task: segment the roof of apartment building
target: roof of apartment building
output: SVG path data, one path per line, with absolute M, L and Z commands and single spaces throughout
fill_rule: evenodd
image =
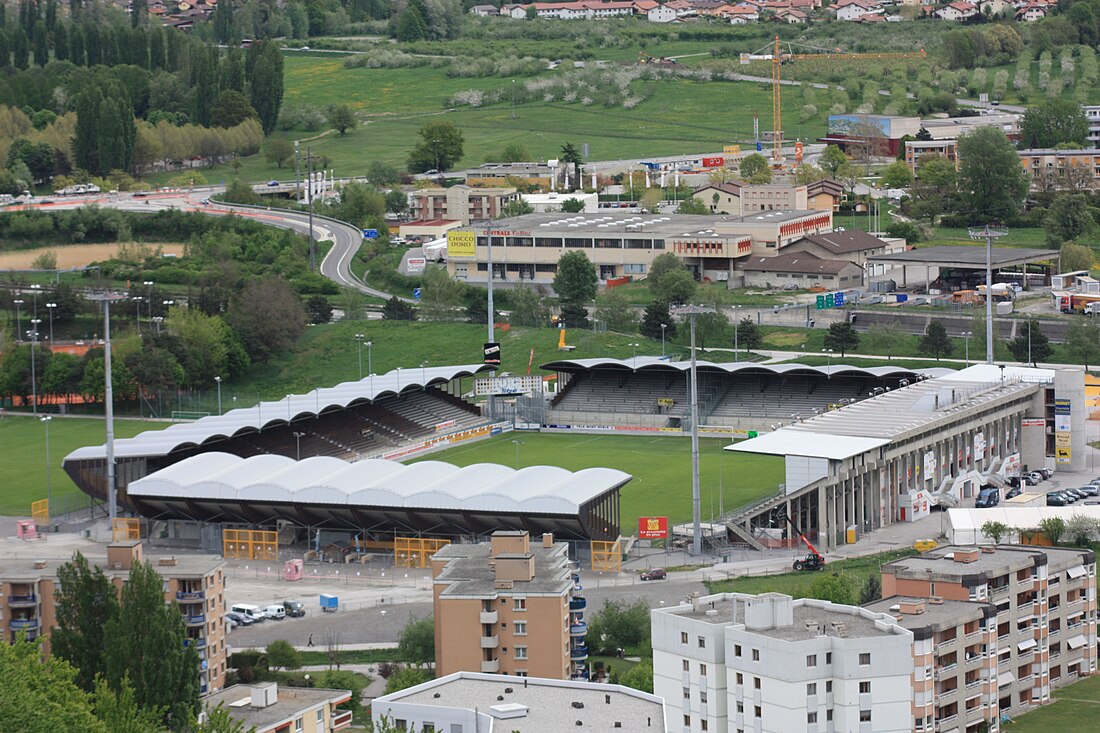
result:
M 663 733 L 665 729 L 663 702 L 660 697 L 618 685 L 462 672 L 458 672 L 376 699 L 373 703 L 378 710 L 387 702 L 475 710 L 499 720 L 493 728 L 524 733 L 557 733 L 571 729 L 608 733 L 626 731 Z
M 846 268 L 855 266 L 851 262 L 844 260 L 827 260 L 808 253 L 793 253 L 777 255 L 772 257 L 760 256 L 752 258 L 743 265 L 743 270 L 757 272 L 776 272 L 806 274 L 827 274 L 836 275 Z
M 322 704 L 338 704 L 350 699 L 351 693 L 345 690 L 276 686 L 276 702 L 262 706 L 255 704 L 264 701 L 262 689 L 274 682 L 261 685 L 234 685 L 209 695 L 202 700 L 207 708 L 215 708 L 221 703 L 233 718 L 243 723 L 246 728 L 254 727 L 260 731 L 272 730 L 275 726 L 285 723 L 289 726 L 292 720 L 302 716 L 303 712 Z
M 917 556 L 896 560 L 882 565 L 883 571 L 902 579 L 953 579 L 961 581 L 979 576 L 988 578 L 1046 563 L 1050 569 L 1056 570 L 1075 566 L 1087 562 L 1094 562 L 1095 557 L 1091 550 L 1080 549 L 1011 545 L 984 546 L 980 548 L 975 546 L 945 545 Z
M 568 564 L 568 547 L 566 543 L 555 543 L 549 547 L 538 541 L 530 543 L 529 554 L 534 558 L 534 576 L 530 581 L 514 580 L 508 588 L 499 588 L 494 567 L 490 565 L 491 543 L 467 544 L 450 544 L 436 552 L 432 559 L 448 561 L 446 565 L 435 579 L 434 583 L 448 586 L 440 594 L 446 597 L 495 597 L 503 591 L 506 595 L 518 594 L 529 595 L 562 595 L 573 585 Z M 525 535 L 522 531 L 507 532 L 497 531 L 495 535 Z M 513 552 L 496 557 L 517 557 Z
M 806 236 L 802 239 L 820 246 L 835 254 L 858 252 L 886 247 L 887 243 L 881 239 L 861 230 L 847 230 Z
M 74 553 L 78 551 L 86 557 L 90 565 L 101 567 L 108 577 L 128 575 L 129 569 L 112 567 L 108 564 L 104 545 L 88 540 L 69 542 L 55 550 L 47 545 L 27 542 L 13 538 L 0 539 L 0 551 L 5 559 L 1 579 L 11 582 L 34 582 L 41 579 L 56 577 L 59 566 L 71 561 Z M 160 575 L 173 578 L 204 577 L 226 564 L 221 556 L 206 554 L 173 554 L 167 555 L 143 553 L 143 560 L 151 564 Z M 116 543 L 129 546 L 134 542 Z
M 930 638 L 932 634 L 972 621 L 996 616 L 996 606 L 987 602 L 916 598 L 892 596 L 868 604 L 864 604 L 863 608 L 892 616 L 899 625 L 913 632 L 916 639 Z

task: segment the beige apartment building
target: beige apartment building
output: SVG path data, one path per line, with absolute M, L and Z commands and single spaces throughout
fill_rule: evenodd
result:
M 940 139 L 927 141 L 909 140 L 905 141 L 905 161 L 910 170 L 916 171 L 922 157 L 929 156 L 940 156 L 952 162 L 957 170 L 959 166 L 958 149 L 958 139 Z
M 209 555 L 182 555 L 178 556 L 151 556 L 146 559 L 164 579 L 165 603 L 178 603 L 187 631 L 187 643 L 195 647 L 200 659 L 201 694 L 223 688 L 226 671 L 226 632 L 223 616 L 225 579 L 223 558 Z M 25 632 L 29 639 L 45 635 L 44 648 L 49 651 L 49 632 L 56 624 L 55 594 L 58 587 L 57 569 L 71 557 L 50 557 L 39 551 L 33 559 L 6 559 L 0 570 L 0 627 L 7 642 L 13 641 L 19 632 Z M 143 560 L 143 546 L 138 540 L 108 544 L 106 558 L 87 555 L 89 563 L 101 567 L 117 589 L 121 589 L 132 565 Z
M 521 198 L 514 187 L 491 187 L 477 188 L 464 185 L 457 185 L 449 188 L 427 188 L 414 190 L 409 196 L 412 218 L 419 220 L 451 219 L 460 221 L 463 225 L 498 218 L 506 205 Z
M 928 598 L 927 611 L 942 601 L 992 606 L 996 616 L 975 617 L 975 611 L 960 614 L 953 633 L 946 618 L 939 630 L 939 640 L 932 648 L 933 675 L 937 690 L 951 692 L 958 687 L 958 670 L 961 665 L 963 696 L 954 695 L 936 700 L 934 713 L 937 724 L 960 715 L 959 730 L 976 731 L 981 720 L 990 720 L 994 726 L 1002 713 L 1014 716 L 1051 699 L 1051 690 L 1097 672 L 1096 620 L 1096 566 L 1094 552 L 1079 549 L 1000 545 L 993 547 L 944 546 L 918 556 L 886 563 L 882 568 L 883 597 Z M 989 681 L 966 687 L 982 678 L 995 679 L 996 690 Z
M 546 533 L 539 544 L 532 545 L 528 533 L 520 531 L 496 531 L 488 544 L 450 544 L 432 556 L 433 598 L 435 625 L 436 672 L 439 677 L 462 671 L 561 679 L 584 679 L 587 654 L 584 638 L 587 629 L 584 620 L 585 602 L 570 568 L 566 543 L 555 543 L 552 535 Z
M 338 705 L 350 701 L 350 691 L 318 688 L 280 687 L 273 681 L 254 685 L 234 685 L 211 695 L 203 701 L 206 709 L 214 709 L 222 704 L 232 718 L 256 733 L 331 733 L 348 728 L 352 723 L 352 712 L 338 709 Z
M 1054 188 L 1097 189 L 1100 185 L 1100 150 L 1092 149 L 1026 149 L 1017 151 L 1022 164 L 1031 177 L 1033 188 L 1043 188 L 1049 184 Z
M 692 194 L 711 209 L 712 213 L 738 216 L 763 211 L 787 211 L 798 210 L 837 211 L 843 196 L 843 185 L 833 179 L 823 179 L 807 185 L 772 184 L 754 185 L 736 181 L 709 184 L 695 190 Z

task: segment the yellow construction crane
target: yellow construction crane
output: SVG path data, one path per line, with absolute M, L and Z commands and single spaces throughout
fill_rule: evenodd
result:
M 801 53 L 783 52 L 779 37 L 775 36 L 771 56 L 743 55 L 742 62 L 748 64 L 748 60 L 767 59 L 771 61 L 772 67 L 773 127 L 773 161 L 777 162 L 782 160 L 781 89 L 781 67 L 783 63 L 799 60 L 847 61 L 852 60 L 899 60 L 925 58 L 926 54 L 923 48 L 917 52 L 875 53 L 846 53 L 839 50 L 814 49 L 816 53 Z

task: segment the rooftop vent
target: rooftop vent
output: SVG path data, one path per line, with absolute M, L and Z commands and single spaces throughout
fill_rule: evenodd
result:
M 178 565 L 178 561 L 176 557 L 171 556 L 169 557 L 163 557 L 158 559 L 158 566 L 174 566 Z
M 584 703 L 579 701 L 573 701 L 571 704 L 573 708 L 578 709 L 583 709 L 584 707 Z
M 32 566 L 36 569 L 43 569 L 47 567 L 47 561 L 43 560 L 35 560 Z

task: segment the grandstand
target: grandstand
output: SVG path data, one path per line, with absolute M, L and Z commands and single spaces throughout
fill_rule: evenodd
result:
M 698 361 L 700 425 L 751 430 L 765 430 L 903 386 L 917 379 L 943 375 L 951 370 L 886 367 L 863 368 L 840 364 L 820 367 L 796 364 L 716 363 Z M 673 362 L 651 357 L 624 360 L 612 359 L 560 360 L 541 366 L 558 374 L 559 393 L 552 399 L 544 421 L 547 425 L 598 426 L 609 425 L 644 428 L 685 428 L 690 407 L 687 362 Z
M 485 364 L 398 370 L 274 401 L 156 430 L 115 441 L 116 474 L 120 505 L 129 506 L 126 490 L 129 483 L 195 455 L 212 452 L 226 453 L 243 458 L 271 455 L 300 459 L 321 456 L 348 461 L 384 457 L 432 441 L 446 441 L 448 437 L 491 424 L 478 407 L 460 398 L 462 379 L 490 369 Z M 63 468 L 82 491 L 96 498 L 106 499 L 106 445 L 78 449 L 64 458 Z

